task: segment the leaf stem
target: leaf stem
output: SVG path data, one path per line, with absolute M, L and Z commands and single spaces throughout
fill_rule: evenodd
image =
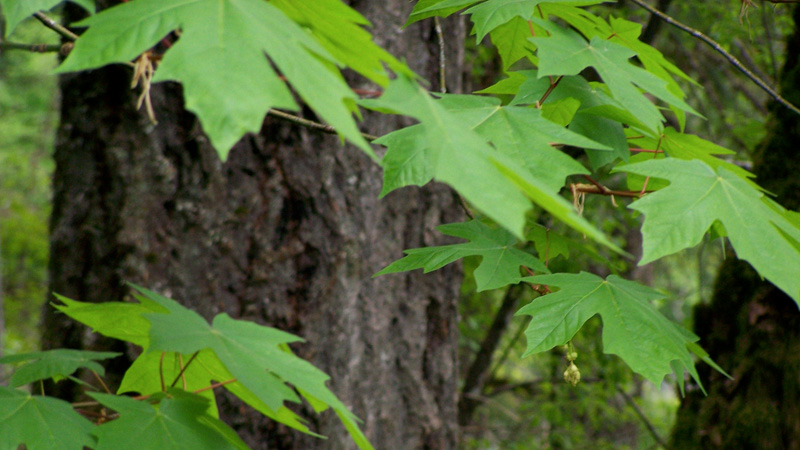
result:
M 554 81 L 551 79 L 550 85 L 547 90 L 543 95 L 542 97 L 536 104 L 540 107 L 558 85 L 563 78 L 563 76 L 558 76 Z
M 173 381 L 170 385 L 170 387 L 174 387 L 184 374 L 184 373 L 189 366 L 195 359 L 199 353 L 199 351 L 198 351 L 193 354 L 187 362 L 181 369 Z
M 653 153 L 664 153 L 663 150 L 642 149 L 640 148 L 629 148 L 630 151 L 634 152 Z
M 234 378 L 226 381 L 213 384 L 203 388 L 197 390 L 192 393 L 197 394 L 198 394 L 205 391 L 210 390 L 229 384 L 237 382 L 238 380 Z
M 166 392 L 166 388 L 164 379 L 163 366 L 163 362 L 166 354 L 167 353 L 162 351 L 159 362 L 159 371 L 161 390 L 162 392 Z

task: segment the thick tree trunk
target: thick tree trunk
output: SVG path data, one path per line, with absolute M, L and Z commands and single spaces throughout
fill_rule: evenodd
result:
M 719 272 L 712 303 L 698 307 L 695 312 L 695 331 L 702 339 L 701 343 L 716 361 L 733 376 L 731 381 L 703 365 L 701 375 L 709 394 L 707 398 L 696 389 L 683 400 L 672 437 L 672 448 L 684 450 L 701 449 L 800 449 L 800 327 L 800 313 L 794 301 L 770 284 L 762 280 L 747 264 L 728 258 Z M 797 152 L 797 144 L 800 140 L 800 116 L 777 104 L 773 104 L 768 136 L 754 155 L 754 170 L 761 185 L 778 196 L 778 200 L 787 207 L 797 210 L 800 206 L 800 159 Z M 780 85 L 783 96 L 795 105 L 800 104 L 800 8 L 794 7 L 795 33 L 787 40 L 786 59 Z
M 61 77 L 62 109 L 56 152 L 50 267 L 52 291 L 86 302 L 119 301 L 128 293 L 124 281 L 137 283 L 174 298 L 208 317 L 221 312 L 274 326 L 300 335 L 308 341 L 296 350 L 332 377 L 331 388 L 364 421 L 365 432 L 378 449 L 453 449 L 456 444 L 456 366 L 458 270 L 450 268 L 425 276 L 419 273 L 371 279 L 373 274 L 408 248 L 438 243 L 433 226 L 461 218 L 451 190 L 443 186 L 402 190 L 379 201 L 381 170 L 358 150 L 340 145 L 337 139 L 268 118 L 259 136 L 246 136 L 222 163 L 193 115 L 183 110 L 180 86 L 169 84 L 154 87 L 153 98 L 159 125 L 152 127 L 142 113 L 134 111 L 129 68 L 117 66 Z M 401 29 L 412 5 L 406 0 L 352 2 L 373 22 L 376 40 L 436 86 L 439 64 L 437 39 L 430 21 Z M 327 442 L 278 427 L 245 411 L 234 401 L 222 398 L 223 414 L 253 448 L 286 449 L 354 449 L 334 414 L 311 417 L 313 427 L 330 438 Z M 48 308 L 44 320 L 44 346 L 127 350 L 124 346 L 101 339 Z M 464 26 L 460 21 L 444 22 L 448 54 L 448 75 L 451 90 L 458 90 L 462 70 Z M 399 118 L 368 116 L 363 126 L 373 134 L 382 134 L 406 124 Z M 126 369 L 124 360 L 109 370 L 116 375 Z M 73 397 L 72 388 L 60 388 L 61 396 Z

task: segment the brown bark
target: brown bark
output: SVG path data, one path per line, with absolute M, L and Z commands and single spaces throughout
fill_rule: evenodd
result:
M 392 275 L 373 280 L 370 276 L 409 248 L 438 243 L 435 225 L 461 219 L 452 191 L 440 185 L 398 191 L 379 201 L 380 169 L 357 149 L 339 144 L 338 139 L 267 118 L 260 134 L 247 136 L 235 146 L 226 162 L 221 162 L 192 114 L 184 110 L 180 87 L 171 83 L 153 87 L 153 99 L 159 124 L 152 128 L 142 113 L 134 111 L 129 69 L 116 66 L 61 77 L 62 119 L 57 138 L 54 205 L 51 226 L 50 290 L 85 302 L 118 301 L 126 296 L 126 280 L 166 294 L 208 317 L 221 312 L 267 324 L 301 335 L 307 341 L 295 350 L 331 376 L 330 388 L 365 422 L 363 430 L 378 449 L 453 449 L 456 444 L 456 367 L 458 268 L 448 268 L 433 274 Z M 412 6 L 407 0 L 353 2 L 372 22 L 377 42 L 401 58 L 436 87 L 438 76 L 438 46 L 432 23 L 424 22 L 400 29 Z M 330 438 L 325 442 L 278 426 L 246 411 L 228 397 L 221 399 L 224 417 L 254 449 L 355 448 L 334 414 L 311 415 L 312 428 Z M 44 318 L 44 347 L 127 350 L 122 344 L 99 338 L 48 308 Z M 445 22 L 450 90 L 458 90 L 462 70 L 464 26 L 460 19 Z M 401 118 L 368 115 L 363 128 L 374 134 L 382 134 L 406 124 Z M 56 387 L 59 396 L 74 397 L 72 388 Z M 108 370 L 117 377 L 125 368 L 125 360 Z M 351 80 L 355 88 L 375 87 Z
M 794 301 L 769 283 L 764 281 L 746 264 L 731 257 L 724 262 L 716 281 L 713 299 L 709 305 L 700 305 L 695 312 L 695 331 L 701 338 L 701 343 L 716 361 L 733 375 L 734 380 L 729 380 L 705 366 L 698 367 L 709 395 L 705 397 L 695 386 L 682 402 L 672 437 L 671 448 L 684 450 L 701 449 L 800 449 L 800 313 Z M 782 205 L 795 210 L 800 208 L 800 160 L 797 156 L 797 143 L 800 138 L 800 116 L 777 104 L 772 104 L 767 138 L 754 154 L 754 170 L 761 185 L 775 194 Z M 787 56 L 781 78 L 781 94 L 794 104 L 800 104 L 800 8 L 794 7 L 795 32 L 787 41 Z

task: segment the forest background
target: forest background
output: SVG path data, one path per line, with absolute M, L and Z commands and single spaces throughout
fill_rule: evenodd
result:
M 462 448 L 653 448 L 665 444 L 674 426 L 679 394 L 669 383 L 657 387 L 630 372 L 618 359 L 603 355 L 599 337 L 600 320 L 583 329 L 574 342 L 581 350 L 582 381 L 575 389 L 562 380 L 563 354 L 556 351 L 521 359 L 525 343 L 520 337 L 525 320 L 521 316 L 506 322 L 495 345 L 489 376 L 475 400 L 474 411 L 461 421 Z M 7 355 L 39 348 L 41 306 L 48 297 L 48 218 L 50 214 L 52 155 L 59 108 L 55 77 L 49 73 L 56 65 L 55 56 L 4 50 L 0 59 L 0 247 L 2 251 L 3 353 Z M 686 85 L 691 103 L 708 120 L 690 119 L 688 127 L 714 142 L 737 151 L 736 161 L 746 167 L 752 153 L 767 136 L 768 97 L 711 49 L 685 33 L 656 21 L 645 11 L 626 1 L 597 7 L 646 25 L 644 36 L 702 86 Z M 691 4 L 676 4 L 663 0 L 657 6 L 680 21 L 706 33 L 757 72 L 770 85 L 775 87 L 785 56 L 784 40 L 794 29 L 789 7 L 766 5 L 750 8 L 741 16 L 742 2 Z M 691 328 L 693 305 L 708 303 L 723 251 L 719 243 L 705 242 L 698 247 L 641 268 L 630 268 L 634 278 L 671 292 L 673 297 L 659 305 L 661 312 Z M 477 260 L 466 260 L 463 295 L 459 302 L 459 359 L 465 381 L 476 357 L 485 347 L 487 333 L 514 288 L 488 294 L 474 293 L 472 273 Z M 490 86 L 503 77 L 500 63 L 485 45 L 467 39 L 466 59 L 471 67 L 465 83 L 476 90 Z M 25 23 L 14 34 L 16 41 L 55 44 L 59 38 L 36 22 Z M 584 206 L 592 218 L 604 217 L 604 210 L 614 208 L 607 200 L 592 200 Z M 629 228 L 615 222 L 610 213 L 600 228 L 609 233 Z M 635 233 L 625 236 L 625 248 L 635 253 L 638 238 Z M 514 292 L 514 306 L 524 303 L 524 296 Z M 574 257 L 569 264 L 585 268 L 586 262 Z

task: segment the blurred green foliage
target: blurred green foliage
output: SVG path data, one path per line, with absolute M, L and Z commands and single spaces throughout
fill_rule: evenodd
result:
M 2 302 L 5 320 L 4 352 L 13 353 L 37 349 L 39 344 L 37 327 L 40 308 L 46 297 L 48 250 L 48 221 L 50 210 L 50 177 L 53 169 L 52 150 L 58 115 L 56 91 L 56 77 L 50 74 L 56 63 L 55 54 L 36 54 L 16 50 L 0 53 L 0 258 L 2 270 Z M 26 43 L 58 43 L 57 35 L 37 23 L 29 21 L 18 28 L 9 40 Z

